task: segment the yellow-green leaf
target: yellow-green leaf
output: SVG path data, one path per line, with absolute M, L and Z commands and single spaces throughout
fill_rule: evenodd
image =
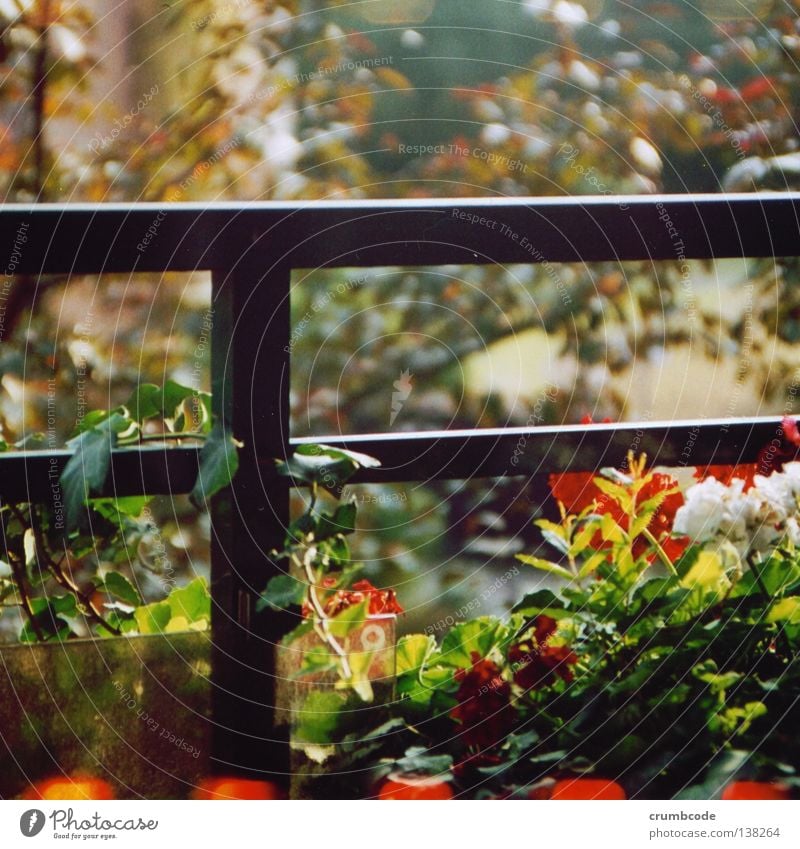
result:
M 791 625 L 800 624 L 800 597 L 796 596 L 792 596 L 783 599 L 773 606 L 766 618 L 767 623 L 784 622 Z
M 519 561 L 538 569 L 557 575 L 562 578 L 569 581 L 573 581 L 573 575 L 566 569 L 556 564 L 541 558 L 529 555 L 517 554 L 516 557 Z

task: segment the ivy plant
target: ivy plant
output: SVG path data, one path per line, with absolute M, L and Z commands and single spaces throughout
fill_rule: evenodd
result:
M 66 444 L 73 452 L 59 477 L 56 503 L 4 501 L 0 506 L 0 527 L 4 536 L 0 557 L 0 606 L 19 608 L 23 621 L 20 640 L 30 642 L 90 635 L 103 636 L 206 628 L 210 617 L 210 600 L 205 580 L 197 579 L 186 587 L 174 589 L 165 600 L 146 604 L 135 584 L 121 570 L 123 564 L 135 562 L 138 543 L 153 529 L 148 496 L 109 497 L 105 495 L 113 451 L 153 443 L 201 443 L 198 476 L 190 497 L 195 507 L 202 508 L 209 498 L 229 484 L 238 467 L 237 442 L 212 414 L 210 395 L 168 380 L 163 386 L 141 384 L 125 404 L 108 410 L 93 410 L 85 415 Z M 0 445 L 2 451 L 41 448 L 43 436 L 34 434 L 14 445 Z

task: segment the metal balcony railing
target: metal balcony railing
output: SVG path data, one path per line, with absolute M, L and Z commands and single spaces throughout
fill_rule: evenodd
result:
M 272 458 L 286 455 L 298 441 L 289 434 L 290 280 L 292 268 L 697 259 L 798 255 L 800 251 L 800 194 L 484 199 L 284 203 L 37 205 L 0 206 L 0 244 L 12 245 L 19 226 L 25 222 L 27 238 L 15 271 L 35 285 L 40 274 L 64 275 L 209 270 L 213 276 L 212 387 L 215 412 L 243 443 L 237 480 L 212 505 L 213 666 L 216 736 L 213 755 L 220 768 L 277 776 L 286 771 L 286 744 L 273 729 L 274 680 L 271 647 L 287 626 L 278 615 L 254 615 L 252 603 L 276 568 L 265 553 L 282 541 L 290 501 L 287 482 L 275 476 Z M 779 418 L 708 420 L 700 409 L 694 421 L 337 436 L 323 439 L 329 444 L 350 446 L 381 459 L 382 468 L 362 472 L 357 481 L 410 481 L 512 475 L 530 476 L 566 469 L 589 471 L 620 463 L 633 440 L 659 465 L 678 464 L 690 444 L 692 464 L 750 462 L 779 429 Z M 110 485 L 116 494 L 188 492 L 197 474 L 197 449 L 178 447 L 118 450 L 113 459 Z M 0 454 L 0 497 L 35 500 L 49 493 L 54 458 L 59 470 L 69 454 L 49 451 Z M 510 463 L 520 436 L 525 436 L 525 451 Z

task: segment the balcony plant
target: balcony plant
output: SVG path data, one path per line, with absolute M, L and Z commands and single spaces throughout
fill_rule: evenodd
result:
M 684 491 L 670 475 L 648 469 L 645 458 L 630 457 L 622 470 L 607 469 L 598 475 L 562 475 L 550 480 L 562 512 L 558 521 L 537 520 L 548 550 L 518 556 L 520 561 L 548 575 L 555 585 L 522 597 L 506 618 L 482 617 L 457 624 L 438 643 L 432 635 L 416 634 L 400 638 L 397 650 L 397 701 L 375 727 L 337 735 L 337 757 L 328 763 L 328 783 L 348 784 L 353 795 L 379 795 L 388 774 L 436 777 L 451 784 L 453 795 L 483 798 L 550 798 L 558 787 L 583 790 L 577 779 L 589 779 L 621 798 L 718 798 L 732 782 L 773 781 L 790 794 L 800 785 L 800 754 L 795 733 L 800 675 L 796 659 L 800 641 L 800 463 L 790 462 L 764 476 L 754 468 L 698 470 L 699 481 Z
M 293 796 L 306 795 L 304 777 L 334 753 L 329 745 L 331 728 L 345 723 L 354 728 L 368 723 L 393 694 L 395 670 L 395 618 L 402 610 L 392 589 L 376 589 L 367 579 L 356 580 L 360 566 L 352 562 L 347 539 L 354 531 L 357 515 L 357 499 L 344 491 L 345 484 L 359 468 L 378 467 L 378 461 L 363 454 L 310 443 L 299 448 L 287 461 L 278 461 L 278 473 L 307 488 L 308 496 L 304 512 L 289 525 L 282 550 L 272 552 L 273 561 L 286 567 L 284 572 L 271 578 L 259 601 L 258 608 L 292 612 L 298 622 L 277 648 L 278 714 L 289 727 L 295 771 L 292 789 Z
M 159 572 L 159 557 L 145 556 L 158 534 L 147 496 L 109 497 L 106 490 L 113 450 L 147 445 L 191 442 L 202 445 L 197 482 L 190 497 L 197 507 L 231 480 L 237 465 L 236 443 L 211 416 L 209 395 L 169 381 L 164 387 L 142 384 L 124 406 L 87 413 L 67 444 L 73 451 L 47 502 L 3 501 L 0 511 L 4 547 L 0 555 L 0 599 L 4 613 L 19 612 L 21 623 L 19 641 L 31 647 L 8 645 L 1 648 L 4 673 L 0 678 L 0 712 L 7 744 L 15 754 L 2 759 L 0 795 L 9 797 L 25 791 L 25 782 L 50 775 L 54 757 L 60 771 L 72 775 L 88 773 L 113 782 L 115 792 L 186 796 L 194 778 L 203 774 L 208 755 L 208 728 L 202 720 L 211 707 L 208 688 L 210 597 L 206 580 L 200 576 L 179 587 L 171 574 Z M 145 598 L 138 579 L 147 568 L 162 585 L 161 597 Z M 5 451 L 42 448 L 45 440 L 33 434 L 22 445 L 0 446 Z M 90 752 L 100 750 L 107 754 L 102 769 Z M 123 778 L 105 773 L 126 762 Z M 183 669 L 174 670 L 176 653 L 184 660 Z M 167 689 L 153 682 L 168 676 Z M 22 723 L 14 712 L 21 709 L 26 719 Z M 153 762 L 161 766 L 154 777 Z

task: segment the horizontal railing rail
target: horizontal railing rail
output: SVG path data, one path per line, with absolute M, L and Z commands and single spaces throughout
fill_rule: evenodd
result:
M 11 245 L 20 225 L 27 225 L 27 239 L 18 259 L 17 273 L 45 274 L 186 270 L 232 268 L 247 252 L 262 251 L 266 260 L 296 267 L 519 263 L 654 259 L 795 256 L 800 230 L 800 195 L 794 193 L 764 194 L 430 200 L 231 203 L 13 205 L 0 206 L 0 244 Z

